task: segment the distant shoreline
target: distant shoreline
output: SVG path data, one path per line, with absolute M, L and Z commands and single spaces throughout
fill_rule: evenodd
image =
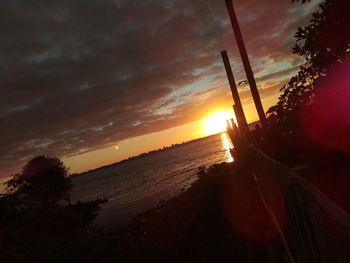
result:
M 122 163 L 140 158 L 162 152 L 174 148 L 188 144 L 207 138 L 208 138 L 219 135 L 226 132 L 226 131 L 222 132 L 221 132 L 204 137 L 198 138 L 180 143 L 169 145 L 171 146 L 165 146 L 161 148 L 144 153 L 142 153 L 136 156 L 132 156 L 126 159 L 107 165 L 106 165 L 93 169 L 83 172 L 70 175 L 71 178 L 74 178 L 79 177 L 88 173 L 94 172 L 99 170 L 117 165 Z
M 106 165 L 80 173 L 75 173 L 71 175 L 70 174 L 71 178 L 74 178 L 79 177 L 88 173 L 90 173 L 102 169 L 114 166 L 128 161 L 144 157 L 145 156 L 157 153 L 168 150 L 172 148 L 184 145 L 195 142 L 199 140 L 207 138 L 221 134 L 227 132 L 225 131 L 221 132 L 204 137 L 198 138 L 180 143 L 169 145 L 171 146 L 165 146 L 161 148 L 144 153 L 142 153 L 136 156 L 132 156 L 130 157 L 114 163 Z M 253 130 L 256 124 L 260 124 L 260 120 L 249 123 L 248 125 L 251 131 L 252 130 Z

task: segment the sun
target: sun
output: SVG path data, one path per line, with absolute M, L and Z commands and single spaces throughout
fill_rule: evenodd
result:
M 226 131 L 226 120 L 228 120 L 232 118 L 232 116 L 228 113 L 230 112 L 218 112 L 204 119 L 204 133 L 207 135 L 211 135 Z

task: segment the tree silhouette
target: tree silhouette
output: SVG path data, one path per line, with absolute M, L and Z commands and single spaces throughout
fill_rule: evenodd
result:
M 22 169 L 21 173 L 13 175 L 13 177 L 7 184 L 8 193 L 15 197 L 19 202 L 16 203 L 26 207 L 39 207 L 43 208 L 55 205 L 67 196 L 71 187 L 70 179 L 68 176 L 68 170 L 60 159 L 43 156 L 38 156 L 28 162 Z
M 281 124 L 284 134 L 290 134 L 294 133 L 297 127 L 298 113 L 301 108 L 311 104 L 318 87 L 318 83 L 325 81 L 328 72 L 332 70 L 335 66 L 344 62 L 349 58 L 350 52 L 350 16 L 349 12 L 350 0 L 326 0 L 319 6 L 319 10 L 314 13 L 309 25 L 299 28 L 295 36 L 296 42 L 292 52 L 305 58 L 306 62 L 300 69 L 297 75 L 291 78 L 288 84 L 281 88 L 282 93 L 277 104 L 269 109 L 267 113 L 272 122 Z M 291 2 L 300 1 L 304 3 L 311 0 L 294 0 Z
M 92 224 L 96 218 L 101 204 L 106 203 L 106 199 L 99 199 L 87 202 L 79 202 L 68 205 L 62 201 L 68 195 L 72 185 L 68 176 L 68 169 L 59 159 L 46 156 L 38 156 L 27 163 L 18 174 L 13 175 L 11 180 L 7 184 L 7 194 L 0 196 L 0 245 L 2 249 L 1 262 L 98 262 L 100 258 L 89 261 L 84 259 L 90 259 L 90 247 L 96 247 L 95 243 L 100 234 Z

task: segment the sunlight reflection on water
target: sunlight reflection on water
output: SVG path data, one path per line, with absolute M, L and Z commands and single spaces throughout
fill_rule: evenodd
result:
M 72 182 L 74 186 L 71 192 L 71 198 L 72 202 L 76 202 L 77 200 L 86 201 L 94 200 L 98 198 L 108 198 L 109 202 L 103 205 L 95 224 L 106 226 L 110 225 L 117 226 L 121 226 L 131 222 L 132 217 L 142 212 L 159 206 L 160 202 L 163 202 L 187 190 L 195 182 L 199 179 L 199 167 L 203 167 L 208 168 L 212 165 L 219 163 L 233 161 L 229 150 L 232 146 L 229 136 L 225 133 L 222 133 L 199 139 L 161 151 L 146 155 L 140 158 L 131 159 L 127 161 L 89 172 L 83 175 L 73 178 Z
M 222 133 L 221 136 L 222 146 L 225 151 L 225 155 L 227 159 L 226 162 L 233 162 L 233 158 L 229 150 L 233 148 L 233 146 L 230 139 L 227 134 L 228 133 Z

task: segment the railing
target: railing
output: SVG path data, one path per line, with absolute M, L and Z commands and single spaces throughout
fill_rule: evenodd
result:
M 337 263 L 350 262 L 349 256 L 350 252 L 350 218 L 349 214 L 333 201 L 326 196 L 303 177 L 294 170 L 268 156 L 253 146 L 241 141 L 238 131 L 235 127 L 227 129 L 231 139 L 235 142 L 235 157 L 238 161 L 238 165 L 243 162 L 250 165 L 246 166 L 251 170 L 248 174 L 254 178 L 262 202 L 279 237 L 279 241 L 283 246 L 290 262 L 307 263 L 326 263 L 331 262 Z

